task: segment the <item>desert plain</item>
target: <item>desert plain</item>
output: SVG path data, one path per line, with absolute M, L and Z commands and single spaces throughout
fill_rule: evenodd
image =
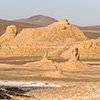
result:
M 37 28 L 26 28 L 22 29 L 18 34 L 17 31 L 17 26 L 15 25 L 9 25 L 6 30 L 4 34 L 0 36 L 0 90 L 0 98 L 2 99 L 21 100 L 99 100 L 100 96 L 100 38 L 92 39 L 85 35 L 83 31 L 81 31 L 85 28 L 79 28 L 75 26 L 70 24 L 66 19 L 60 20 L 62 21 L 52 23 L 50 25 Z M 99 29 L 98 32 L 97 31 L 93 31 L 99 33 Z

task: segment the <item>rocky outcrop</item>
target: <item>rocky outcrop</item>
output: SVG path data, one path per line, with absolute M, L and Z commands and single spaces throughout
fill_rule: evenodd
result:
M 25 96 L 23 95 L 22 95 L 19 93 L 11 91 L 9 91 L 6 89 L 0 88 L 0 99 L 9 100 L 14 99 L 15 96 Z
M 17 27 L 14 25 L 9 25 L 6 30 L 4 34 L 0 37 L 0 44 L 6 43 L 7 42 L 11 40 L 16 36 L 17 32 Z
M 44 51 L 48 50 L 50 56 L 57 56 L 67 48 L 69 48 L 69 44 L 70 45 L 74 44 L 79 41 L 83 41 L 88 39 L 80 29 L 69 24 L 68 20 L 65 19 L 58 22 L 56 22 L 46 27 L 38 28 L 31 28 L 23 29 L 14 39 L 10 40 L 10 39 L 14 37 L 14 35 L 9 38 L 10 41 L 1 45 L 0 52 L 0 56 L 42 56 L 44 53 Z M 10 33 L 10 34 L 14 32 L 16 33 L 16 30 L 12 30 Z M 8 41 L 7 39 L 6 41 Z
M 76 61 L 79 60 L 80 55 L 79 52 L 78 48 L 75 48 L 72 52 L 70 60 L 72 61 Z
M 69 61 L 56 65 L 59 66 L 57 67 L 64 71 L 82 71 L 90 69 L 90 68 L 93 69 L 90 65 L 82 63 L 83 62 L 79 61 L 80 54 L 78 48 L 74 48 L 72 51 L 71 56 L 69 60 Z

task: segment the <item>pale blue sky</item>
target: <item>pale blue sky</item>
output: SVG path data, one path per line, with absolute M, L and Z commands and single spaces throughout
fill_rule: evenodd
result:
M 52 17 L 58 20 L 65 19 L 65 18 L 68 19 L 71 24 L 74 24 L 82 26 L 83 26 L 100 25 L 100 0 L 0 0 L 0 19 L 12 20 L 16 19 L 25 18 L 35 15 L 41 14 Z

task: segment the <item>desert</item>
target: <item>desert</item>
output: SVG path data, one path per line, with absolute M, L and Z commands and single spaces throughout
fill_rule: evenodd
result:
M 70 23 L 67 19 L 63 19 L 59 21 L 50 18 L 48 22 L 44 24 L 44 21 L 45 17 L 40 15 L 39 14 L 38 19 L 40 18 L 43 23 L 39 23 L 41 24 L 35 22 L 35 24 L 30 23 L 32 19 L 32 16 L 28 19 L 23 19 L 11 21 L 9 21 L 1 22 L 5 24 L 9 22 L 9 24 L 2 26 L 4 28 L 0 28 L 0 34 L 1 32 L 0 41 L 0 99 L 11 100 L 99 100 L 100 96 L 100 39 L 98 33 L 99 35 L 100 29 L 99 31 L 99 26 L 89 27 L 78 27 L 74 25 L 70 24 Z M 95 34 L 95 31 L 97 35 L 95 37 L 90 34 Z M 35 15 L 35 21 L 36 19 L 37 15 L 36 17 Z M 48 20 L 47 18 L 45 21 Z

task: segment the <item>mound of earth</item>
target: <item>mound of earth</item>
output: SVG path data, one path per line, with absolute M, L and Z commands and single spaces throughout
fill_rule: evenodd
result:
M 68 62 L 62 63 L 57 66 L 62 69 L 64 71 L 79 71 L 88 70 L 90 68 L 91 70 L 92 67 L 79 61 L 71 61 L 69 60 Z
M 60 70 L 56 70 L 58 71 L 55 71 L 51 72 L 53 71 L 49 72 L 45 72 L 40 75 L 42 77 L 55 78 L 68 78 L 69 76 L 62 74 L 64 73 Z
M 7 28 L 5 33 L 1 36 L 0 37 L 0 44 L 7 42 L 11 40 L 16 36 L 17 32 L 17 27 L 14 25 L 9 25 Z
M 57 56 L 58 55 L 70 45 L 74 44 L 78 41 L 88 40 L 86 39 L 88 39 L 80 29 L 69 24 L 67 20 L 62 20 L 58 22 L 56 22 L 46 27 L 38 28 L 30 28 L 24 29 L 14 38 L 8 42 L 1 45 L 0 52 L 0 56 L 33 56 L 31 55 L 36 56 L 42 56 L 44 53 L 44 51 L 48 50 L 49 54 L 49 55 L 53 56 Z

